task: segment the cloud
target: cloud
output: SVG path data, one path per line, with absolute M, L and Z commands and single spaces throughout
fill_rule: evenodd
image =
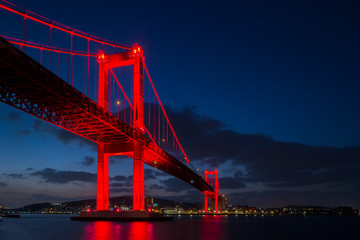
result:
M 114 177 L 110 177 L 110 181 L 123 182 L 124 182 L 124 186 L 129 187 L 133 186 L 132 185 L 133 180 L 133 176 L 132 175 L 128 176 L 118 175 Z
M 120 183 L 116 182 L 114 183 L 110 183 L 109 186 L 113 188 L 123 187 L 125 184 L 126 183 Z
M 22 174 L 7 174 L 8 179 L 9 178 L 18 179 L 25 179 L 24 175 Z
M 356 174 L 356 169 L 360 169 L 360 164 L 355 160 L 360 158 L 360 147 L 340 148 L 314 147 L 293 143 L 283 143 L 272 140 L 265 145 L 253 144 L 258 150 L 243 150 L 243 158 L 233 161 L 233 165 L 239 164 L 244 164 L 248 173 L 244 180 L 250 182 L 263 182 L 270 187 L 292 187 L 316 185 L 325 183 L 345 181 L 350 182 L 359 182 L 359 175 Z
M 118 175 L 114 177 L 110 177 L 111 182 L 112 181 L 123 182 L 127 182 L 131 180 L 132 180 L 132 175 L 130 176 Z
M 111 163 L 115 163 L 122 162 L 124 160 L 126 160 L 130 158 L 124 155 L 115 155 L 117 156 L 112 156 L 109 158 L 109 162 Z
M 30 134 L 32 132 L 28 130 L 18 130 L 15 134 L 15 136 L 26 136 Z
M 183 146 L 194 163 L 201 164 L 206 164 L 212 167 L 219 167 L 229 162 L 236 173 L 234 176 L 244 183 L 252 183 L 256 182 L 263 183 L 270 187 L 287 187 L 317 185 L 326 182 L 337 182 L 341 181 L 354 182 L 359 182 L 359 175 L 356 175 L 356 169 L 360 169 L 360 146 L 340 148 L 308 146 L 303 144 L 282 142 L 274 140 L 270 137 L 259 134 L 243 134 L 227 129 L 225 124 L 218 120 L 197 114 L 192 107 L 186 107 L 177 112 L 167 107 L 167 112 L 171 119 L 178 136 L 182 141 Z
M 159 176 L 169 176 L 169 174 L 165 172 L 161 171 L 154 171 L 154 175 L 158 177 Z
M 327 184 L 332 183 L 341 184 L 347 184 L 356 183 L 360 185 L 360 179 L 359 168 L 350 168 L 345 167 L 337 169 L 330 169 L 322 171 L 312 170 L 299 171 L 291 176 L 287 176 L 287 179 L 283 179 L 279 181 L 275 181 L 264 184 L 269 187 L 276 188 L 293 187 L 306 186 L 320 184 Z
M 21 192 L 7 191 L 5 192 L 4 193 L 4 194 L 17 195 L 23 195 L 23 193 Z
M 219 167 L 219 176 L 220 188 L 230 192 L 242 191 L 237 196 L 234 192 L 233 198 L 243 201 L 246 197 L 251 202 L 259 203 L 268 197 L 275 200 L 275 195 L 284 196 L 283 200 L 288 199 L 290 204 L 291 197 L 297 197 L 300 190 L 308 197 L 310 203 L 312 195 L 317 202 L 321 197 L 315 192 L 323 192 L 326 187 L 325 195 L 330 199 L 336 199 L 340 196 L 349 201 L 356 199 L 357 195 L 354 190 L 345 192 L 344 186 L 353 186 L 356 190 L 360 185 L 360 161 L 360 146 L 338 148 L 319 146 L 312 146 L 296 143 L 281 142 L 260 134 L 242 134 L 230 129 L 221 121 L 195 113 L 195 108 L 187 107 L 177 111 L 167 107 L 166 109 L 178 136 L 185 150 L 194 164 L 212 168 Z M 172 177 L 160 181 L 161 177 L 170 175 L 151 169 L 144 169 L 145 180 L 155 181 L 150 183 L 148 189 L 159 190 L 176 193 L 185 193 L 186 198 L 191 198 L 191 193 L 193 189 L 190 185 Z M 43 169 L 32 174 L 42 177 L 45 182 L 64 183 L 72 181 L 96 182 L 96 174 L 89 173 L 93 180 L 89 180 L 85 172 L 59 171 L 52 169 Z M 46 125 L 39 120 L 34 123 L 34 128 L 41 132 L 55 134 L 62 143 L 67 144 L 73 141 L 81 142 L 82 138 L 50 125 Z M 114 184 L 111 191 L 120 192 L 130 191 L 126 187 L 132 187 L 132 176 L 119 176 L 109 178 Z M 251 186 L 260 186 L 266 190 L 262 192 L 254 191 L 241 195 L 243 191 L 249 190 Z M 96 159 L 86 159 L 81 163 L 92 165 Z M 231 169 L 224 176 L 224 165 Z M 117 157 L 112 161 L 118 161 Z
M 118 175 L 109 179 L 111 180 L 109 181 L 116 181 L 109 184 L 109 191 L 112 193 L 129 193 L 131 196 L 132 192 L 132 175 L 130 176 L 126 176 Z
M 77 141 L 80 147 L 81 146 L 86 145 L 91 147 L 91 149 L 96 150 L 97 150 L 97 144 L 93 142 L 63 129 L 45 122 L 44 121 L 39 119 L 35 119 L 33 126 L 35 132 L 40 133 L 44 133 L 54 135 L 56 136 L 58 140 L 64 144 L 67 144 L 74 141 Z
M 128 195 L 132 195 L 132 193 L 133 193 L 131 188 L 111 188 L 109 189 L 110 193 L 128 193 Z
M 152 185 L 148 186 L 148 189 L 153 190 L 163 190 L 166 188 L 164 186 L 157 184 L 150 184 Z
M 121 181 L 126 181 L 128 177 L 121 175 L 117 175 L 117 176 L 110 178 L 110 180 L 114 181 L 123 182 Z
M 157 179 L 157 177 L 155 175 L 155 171 L 151 169 L 147 168 L 145 169 L 144 170 L 144 179 L 147 180 L 153 179 Z
M 174 177 L 172 177 L 165 180 L 160 180 L 160 183 L 164 185 L 165 187 L 165 191 L 172 192 L 181 192 L 186 190 L 190 190 L 194 188 L 190 185 L 186 183 L 181 180 Z
M 20 114 L 17 112 L 10 112 L 2 119 L 6 120 L 11 121 L 19 120 L 20 118 Z
M 0 187 L 7 187 L 8 185 L 8 184 L 4 182 L 0 182 Z
M 344 186 L 353 186 L 357 189 L 360 185 L 360 161 L 360 146 L 338 148 L 322 146 L 311 146 L 303 144 L 277 141 L 271 137 L 260 134 L 242 134 L 227 128 L 226 124 L 216 119 L 196 113 L 195 107 L 185 107 L 179 111 L 166 107 L 167 113 L 182 145 L 194 165 L 206 166 L 208 168 L 219 168 L 220 172 L 219 176 L 220 188 L 230 193 L 239 190 L 243 191 L 252 187 L 256 190 L 261 189 L 268 191 L 285 191 L 290 200 L 291 193 L 293 189 L 304 191 L 309 198 L 311 204 L 311 195 L 314 194 L 314 199 L 318 198 L 316 191 L 322 191 L 326 188 L 328 198 L 337 198 L 342 195 L 344 201 L 357 199 L 356 193 L 350 191 L 343 195 Z M 166 180 L 159 180 L 159 184 L 153 186 L 154 189 L 163 185 L 166 192 L 188 192 L 193 187 L 177 179 L 170 178 Z M 157 171 L 153 172 L 149 171 L 146 178 L 165 176 L 169 175 Z M 244 195 L 249 197 L 253 198 L 253 195 Z M 159 109 L 155 106 L 155 110 Z
M 34 176 L 39 176 L 45 180 L 45 182 L 61 184 L 64 184 L 73 181 L 89 182 L 96 183 L 96 174 L 82 171 L 59 171 L 54 169 L 48 168 L 43 169 L 30 174 Z
M 60 196 L 56 196 L 44 194 L 32 194 L 30 197 L 30 198 L 38 203 L 39 202 L 64 202 L 73 201 L 76 199 L 72 198 L 65 198 Z
M 159 195 L 154 195 L 151 197 L 166 199 L 178 202 L 198 203 L 199 203 L 200 206 L 203 206 L 204 198 L 204 194 L 195 189 L 193 189 L 185 192 L 180 195 L 174 194 L 176 195 L 167 195 L 166 197 Z
M 24 170 L 28 171 L 32 171 L 34 169 L 32 168 L 27 168 Z
M 85 156 L 84 160 L 80 163 L 86 166 L 90 166 L 94 164 L 95 162 L 95 158 L 90 156 Z
M 320 206 L 335 207 L 340 205 L 353 206 L 360 206 L 360 195 L 359 191 L 353 191 L 353 189 L 345 189 L 345 191 L 338 192 L 335 195 L 334 192 L 323 190 L 304 190 L 300 191 L 286 190 L 273 190 L 257 191 L 241 192 L 233 193 L 228 195 L 228 199 L 231 203 L 235 203 L 239 205 L 247 205 L 259 207 L 282 207 L 292 205 L 315 205 Z
M 245 188 L 246 186 L 243 180 L 239 178 L 233 177 L 223 177 L 218 179 L 220 187 L 220 189 L 232 189 Z

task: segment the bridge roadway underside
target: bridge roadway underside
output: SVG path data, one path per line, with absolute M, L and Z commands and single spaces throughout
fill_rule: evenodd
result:
M 30 114 L 64 129 L 96 143 L 108 143 L 111 147 L 132 146 L 138 131 L 117 118 L 90 99 L 37 62 L 2 38 L 0 36 L 0 101 Z M 149 165 L 176 177 L 191 185 L 202 192 L 208 191 L 213 192 L 213 188 L 199 175 L 177 159 L 162 149 L 145 137 L 141 137 L 145 150 L 145 157 L 144 162 Z M 124 154 L 132 158 L 133 153 L 129 152 Z

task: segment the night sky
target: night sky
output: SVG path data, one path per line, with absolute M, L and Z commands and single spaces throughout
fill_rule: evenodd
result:
M 263 207 L 279 207 L 293 204 L 333 206 L 346 205 L 360 208 L 360 34 L 360 2 L 356 1 L 177 1 L 96 1 L 92 0 L 32 1 L 13 0 L 10 2 L 53 20 L 103 38 L 127 44 L 139 43 L 144 50 L 148 68 L 181 142 L 194 166 L 202 170 L 218 169 L 221 192 L 227 195 L 230 204 Z M 24 113 L 0 102 L 0 205 L 15 207 L 42 202 L 61 202 L 95 197 L 96 190 L 96 146 L 92 143 Z M 179 201 L 202 202 L 204 196 L 191 186 L 147 166 L 145 173 L 146 196 L 160 197 Z M 123 158 L 111 158 L 110 171 L 111 183 L 110 196 L 131 196 L 132 160 Z M 3 21 L 12 14 L 0 9 L 0 29 L 21 25 L 23 21 L 15 22 Z

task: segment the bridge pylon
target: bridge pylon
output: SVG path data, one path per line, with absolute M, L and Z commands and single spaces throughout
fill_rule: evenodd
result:
M 143 73 L 142 50 L 139 46 L 135 45 L 133 50 L 134 62 L 134 91 L 133 89 L 134 108 L 133 127 L 138 130 L 136 139 L 134 142 L 133 172 L 133 210 L 144 210 L 145 206 L 144 199 L 144 153 L 143 144 L 141 140 L 141 136 L 143 136 L 145 132 L 144 125 L 144 114 L 143 77 Z
M 104 143 L 98 143 L 98 150 L 97 173 L 97 211 L 105 211 L 109 209 L 109 175 L 108 156 L 109 155 L 105 154 Z M 108 97 L 108 71 L 105 66 L 106 61 L 104 52 L 100 52 L 98 57 L 99 67 L 99 87 L 98 104 L 106 110 L 109 110 Z
M 133 104 L 133 120 L 131 123 L 132 127 L 137 129 L 132 143 L 98 143 L 98 163 L 97 186 L 97 211 L 107 211 L 109 208 L 109 174 L 108 157 L 114 155 L 133 155 L 133 210 L 140 211 L 145 209 L 144 197 L 144 151 L 142 137 L 145 131 L 144 126 L 144 119 L 143 74 L 144 70 L 143 63 L 143 53 L 141 48 L 136 43 L 131 51 L 107 55 L 104 51 L 100 51 L 97 58 L 99 65 L 99 85 L 98 102 L 100 106 L 107 110 L 109 109 L 109 86 L 108 73 L 112 68 L 123 67 L 129 65 L 134 65 L 134 75 Z
M 217 176 L 218 171 L 217 170 L 213 171 L 209 171 L 205 170 L 205 181 L 210 185 L 214 186 L 215 190 L 214 192 L 210 191 L 204 191 L 205 198 L 204 209 L 205 213 L 208 213 L 208 202 L 209 198 L 211 201 L 210 208 L 211 208 L 211 212 L 218 213 L 219 213 L 219 198 L 221 203 L 220 189 L 218 179 L 218 174 Z

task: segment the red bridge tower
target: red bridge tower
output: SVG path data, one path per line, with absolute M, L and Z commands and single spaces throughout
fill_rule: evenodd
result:
M 218 171 L 217 170 L 213 171 L 209 171 L 205 170 L 205 181 L 210 185 L 214 186 L 215 190 L 215 192 L 211 192 L 207 191 L 203 192 L 205 196 L 205 200 L 204 209 L 206 214 L 208 211 L 208 199 L 211 199 L 211 211 L 217 213 L 219 212 L 219 198 L 221 202 L 220 189 L 218 179 L 218 174 L 217 176 Z
M 137 131 L 137 133 L 133 143 L 98 143 L 98 162 L 97 185 L 97 211 L 105 211 L 109 209 L 109 172 L 108 157 L 114 155 L 122 155 L 130 153 L 133 153 L 133 210 L 144 210 L 144 150 L 141 138 L 144 133 L 143 82 L 143 53 L 141 48 L 136 43 L 131 51 L 107 55 L 101 50 L 98 55 L 99 69 L 99 85 L 98 104 L 108 111 L 109 105 L 108 83 L 109 85 L 108 74 L 109 70 L 112 71 L 112 68 L 121 67 L 129 65 L 134 65 L 134 84 L 133 97 L 134 101 L 133 110 L 133 126 Z

